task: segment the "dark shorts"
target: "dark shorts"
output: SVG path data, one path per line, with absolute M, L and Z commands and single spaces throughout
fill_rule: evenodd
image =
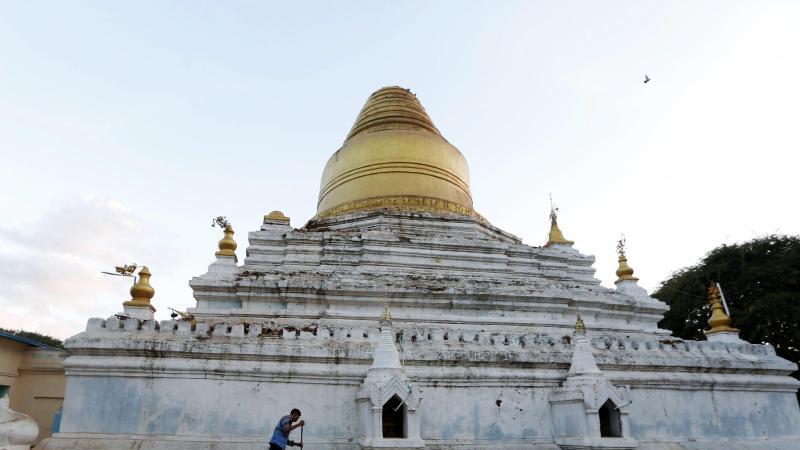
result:
M 284 450 L 284 449 L 277 445 L 273 443 L 270 443 L 269 446 L 269 450 Z

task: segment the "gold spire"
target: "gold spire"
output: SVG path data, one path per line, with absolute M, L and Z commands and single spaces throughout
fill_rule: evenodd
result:
M 733 332 L 738 333 L 738 329 L 730 327 L 731 320 L 725 313 L 722 304 L 719 290 L 715 282 L 711 281 L 709 284 L 708 291 L 709 301 L 712 307 L 712 313 L 708 322 L 711 328 L 704 332 L 707 336 L 713 334 L 721 332 Z
M 614 283 L 619 283 L 626 280 L 637 281 L 639 279 L 633 276 L 634 271 L 627 263 L 627 259 L 625 253 L 625 245 L 626 241 L 624 236 L 624 234 L 618 242 L 617 249 L 619 257 L 618 261 L 619 265 L 616 274 L 619 278 Z
M 361 134 L 387 130 L 408 130 L 428 132 L 442 136 L 415 95 L 410 90 L 395 86 L 382 88 L 372 94 L 360 112 L 352 128 L 345 140 L 345 144 L 353 138 Z
M 580 313 L 577 313 L 575 328 L 576 333 L 577 332 L 584 333 L 586 329 L 585 330 L 585 325 L 580 315 Z
M 391 325 L 392 323 L 391 313 L 390 313 L 388 305 L 388 298 L 384 298 L 384 307 L 383 311 L 379 320 L 379 323 L 383 325 Z
M 567 244 L 569 245 L 574 244 L 574 241 L 567 240 L 558 226 L 557 221 L 557 214 L 558 208 L 554 207 L 551 195 L 550 200 L 551 209 L 550 214 L 551 227 L 548 236 L 548 240 L 544 247 L 549 247 L 554 244 Z
M 139 273 L 139 280 L 130 288 L 131 300 L 124 302 L 122 306 L 141 307 L 149 308 L 152 312 L 156 310 L 149 301 L 153 298 L 155 292 L 154 288 L 150 285 L 150 281 L 151 273 L 147 266 L 143 266 Z
M 469 183 L 469 174 L 466 160 L 460 152 L 443 138 L 414 94 L 401 87 L 385 87 L 370 96 L 341 147 L 330 158 L 322 175 L 316 219 L 358 211 L 389 209 L 409 211 L 436 212 L 477 216 L 473 209 Z
M 230 224 L 227 224 L 224 230 L 224 237 L 218 242 L 218 246 L 219 250 L 214 254 L 217 256 L 232 256 L 235 262 L 238 262 L 238 259 L 235 253 L 236 247 L 237 249 L 237 244 L 233 238 L 234 232 Z

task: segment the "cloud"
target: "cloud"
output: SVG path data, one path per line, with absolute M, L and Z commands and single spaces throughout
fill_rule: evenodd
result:
M 59 338 L 65 338 L 82 330 L 88 317 L 106 317 L 121 310 L 121 303 L 129 299 L 127 290 L 132 280 L 100 274 L 101 270 L 113 270 L 114 265 L 134 262 L 163 267 L 172 267 L 176 256 L 164 239 L 153 240 L 146 237 L 159 236 L 156 224 L 142 223 L 129 209 L 114 201 L 96 196 L 80 198 L 66 198 L 34 222 L 15 228 L 0 228 L 0 328 L 18 328 L 47 333 Z

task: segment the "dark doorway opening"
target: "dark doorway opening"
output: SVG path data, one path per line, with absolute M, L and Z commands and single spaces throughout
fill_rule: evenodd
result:
M 599 410 L 599 414 L 601 437 L 622 437 L 622 433 L 621 420 L 619 411 L 611 400 L 607 400 Z
M 382 414 L 383 434 L 383 438 L 405 438 L 406 434 L 405 417 L 406 407 L 398 396 L 395 395 L 384 404 Z

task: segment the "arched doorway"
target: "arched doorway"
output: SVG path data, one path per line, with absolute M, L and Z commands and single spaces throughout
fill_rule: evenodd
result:
M 394 395 L 383 406 L 382 418 L 383 438 L 406 438 L 406 426 L 405 421 L 406 411 L 406 407 L 398 396 Z
M 622 431 L 621 420 L 619 411 L 611 400 L 607 400 L 599 410 L 600 430 L 601 437 L 622 437 Z

